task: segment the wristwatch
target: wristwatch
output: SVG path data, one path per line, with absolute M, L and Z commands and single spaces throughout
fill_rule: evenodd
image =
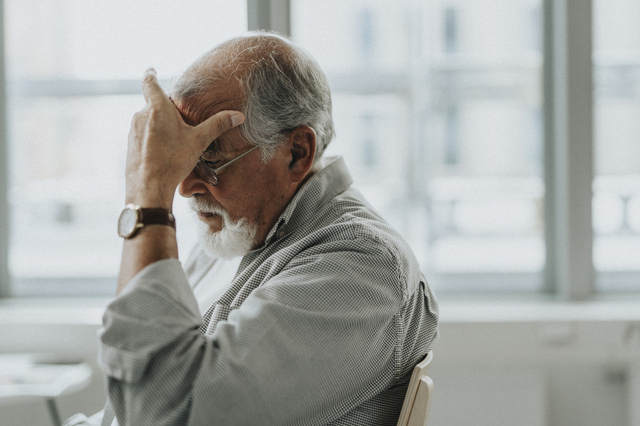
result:
M 134 204 L 127 204 L 120 215 L 118 222 L 118 236 L 128 239 L 134 237 L 141 228 L 148 225 L 164 225 L 173 227 L 175 230 L 175 219 L 172 213 L 163 208 L 143 208 Z

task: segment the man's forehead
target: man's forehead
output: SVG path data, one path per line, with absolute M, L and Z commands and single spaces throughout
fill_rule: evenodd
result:
M 219 112 L 225 110 L 240 110 L 243 105 L 242 93 L 238 85 L 234 85 L 227 82 L 222 81 L 212 85 L 198 93 L 186 99 L 178 98 L 174 99 L 174 103 L 186 122 L 191 125 L 197 125 Z

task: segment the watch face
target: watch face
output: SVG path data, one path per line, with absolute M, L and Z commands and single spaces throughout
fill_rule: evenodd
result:
M 126 238 L 130 237 L 136 229 L 137 219 L 138 221 L 138 215 L 137 211 L 127 206 L 122 212 L 119 219 L 118 224 L 118 233 L 120 237 Z

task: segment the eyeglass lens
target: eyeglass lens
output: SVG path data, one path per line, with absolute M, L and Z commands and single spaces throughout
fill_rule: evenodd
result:
M 219 180 L 216 172 L 211 168 L 203 161 L 198 161 L 194 169 L 194 170 L 199 177 L 206 182 L 211 185 L 216 186 Z

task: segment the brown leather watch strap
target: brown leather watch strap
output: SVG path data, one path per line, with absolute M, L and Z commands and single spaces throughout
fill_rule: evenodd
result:
M 167 225 L 176 228 L 175 219 L 174 215 L 166 209 L 160 208 L 139 208 L 139 223 L 140 223 L 146 226 L 149 225 Z

